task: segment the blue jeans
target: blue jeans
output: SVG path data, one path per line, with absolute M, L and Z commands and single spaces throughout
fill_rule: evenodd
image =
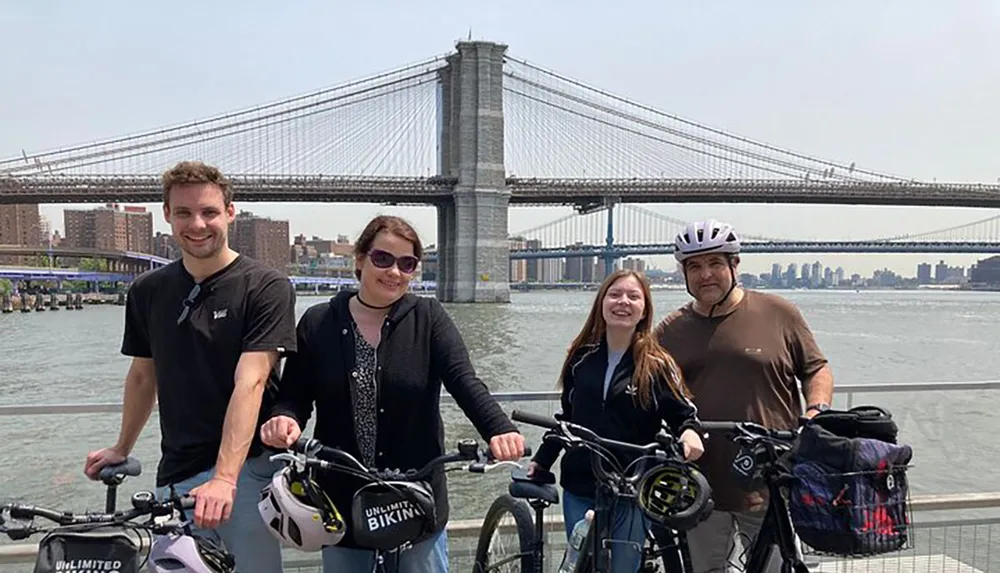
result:
M 436 535 L 399 552 L 399 573 L 447 573 L 449 569 L 447 538 L 446 531 L 442 531 Z M 369 573 L 375 564 L 373 551 L 335 546 L 327 546 L 322 551 L 323 573 Z M 391 555 L 384 554 L 386 570 L 391 572 L 395 570 L 390 566 Z
M 633 502 L 626 500 L 617 500 L 614 505 L 610 538 L 616 541 L 608 545 L 611 555 L 610 569 L 614 573 L 635 573 L 640 566 L 642 547 L 645 542 L 648 523 L 641 511 Z M 586 511 L 595 508 L 595 499 L 578 496 L 563 490 L 563 509 L 567 539 L 571 536 L 573 528 L 578 521 L 584 518 Z
M 274 473 L 283 467 L 282 462 L 270 462 L 268 453 L 246 461 L 238 477 L 237 489 L 230 519 L 213 530 L 196 530 L 200 534 L 222 542 L 226 548 L 235 557 L 237 571 L 241 573 L 273 573 L 282 571 L 282 559 L 280 543 L 268 530 L 258 511 L 257 505 L 261 489 L 269 483 Z M 213 468 L 174 484 L 176 495 L 183 495 L 209 480 L 215 472 Z M 169 487 L 157 488 L 157 498 L 163 499 L 170 495 Z M 187 517 L 193 520 L 193 510 L 187 512 Z

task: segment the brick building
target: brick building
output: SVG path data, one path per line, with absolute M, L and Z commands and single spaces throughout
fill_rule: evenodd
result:
M 289 241 L 289 228 L 288 221 L 278 221 L 267 218 L 259 217 L 248 211 L 241 211 L 236 217 L 229 231 L 229 243 L 231 248 L 256 260 L 277 269 L 283 273 L 287 273 L 287 267 L 291 260 Z
M 62 243 L 64 246 L 116 251 L 131 251 L 149 254 L 153 254 L 153 231 L 152 214 L 143 207 L 125 206 L 123 210 L 116 204 L 110 204 L 100 208 L 89 210 L 64 210 L 65 236 Z
M 43 236 L 41 229 L 41 221 L 37 204 L 31 204 L 19 205 L 0 205 L 0 245 L 39 246 L 48 241 Z M 10 256 L 0 256 L 0 265 L 17 265 L 22 264 L 30 257 Z

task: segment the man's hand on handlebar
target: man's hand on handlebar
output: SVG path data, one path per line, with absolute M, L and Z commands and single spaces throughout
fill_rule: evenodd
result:
M 195 498 L 194 517 L 194 522 L 197 527 L 207 529 L 213 529 L 228 520 L 231 516 L 237 487 L 219 476 L 215 476 L 205 483 L 191 490 L 189 495 Z
M 494 459 L 498 461 L 516 461 L 524 456 L 525 446 L 525 441 L 523 436 L 518 432 L 511 432 L 494 436 L 490 439 L 489 446 Z
M 99 450 L 93 451 L 88 454 L 86 460 L 84 470 L 85 475 L 91 480 L 98 480 L 100 477 L 100 471 L 103 467 L 107 466 L 120 464 L 126 461 L 126 456 L 118 451 L 114 448 L 105 448 Z
M 689 428 L 682 433 L 678 440 L 683 448 L 683 453 L 685 461 L 696 461 L 704 454 L 704 446 L 701 438 L 695 430 Z
M 291 448 L 301 436 L 301 429 L 295 419 L 287 416 L 275 416 L 262 425 L 260 432 L 261 439 L 264 444 L 270 447 L 282 450 Z

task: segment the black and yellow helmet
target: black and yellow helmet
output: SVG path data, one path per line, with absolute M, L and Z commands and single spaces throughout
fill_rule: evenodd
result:
M 677 531 L 688 531 L 708 517 L 714 507 L 711 495 L 711 489 L 706 478 L 695 466 L 677 461 L 669 461 L 649 469 L 641 478 L 638 485 L 638 505 L 649 519 Z

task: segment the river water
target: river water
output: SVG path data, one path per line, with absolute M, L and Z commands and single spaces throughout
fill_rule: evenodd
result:
M 838 385 L 997 379 L 1000 368 L 1000 293 L 921 290 L 917 291 L 779 291 L 799 306 L 832 364 Z M 129 359 L 119 353 L 124 307 L 88 306 L 85 310 L 0 315 L 0 405 L 118 402 Z M 594 292 L 515 292 L 510 305 L 446 305 L 463 335 L 479 374 L 492 391 L 552 390 L 568 343 L 582 326 Z M 889 407 L 901 427 L 901 440 L 914 445 L 913 493 L 955 493 L 1000 490 L 1000 478 L 992 459 L 1000 424 L 993 413 L 1000 411 L 1000 390 L 855 395 L 854 403 L 873 403 Z M 5 442 L 0 477 L 0 502 L 13 499 L 70 509 L 100 508 L 104 491 L 83 477 L 82 468 L 87 451 L 114 443 L 120 418 L 118 414 L 0 416 L 0 434 Z M 454 519 L 481 517 L 495 493 L 504 491 L 504 475 L 477 476 L 454 471 L 450 476 Z M 159 433 L 154 413 L 134 453 L 146 466 L 146 474 L 123 485 L 122 494 L 152 487 Z M 448 443 L 476 434 L 456 406 L 444 406 Z M 687 300 L 685 291 L 655 291 L 656 317 L 661 317 Z M 505 411 L 518 406 L 540 412 L 552 412 L 554 403 L 506 404 Z M 299 297 L 298 314 L 326 297 Z M 540 432 L 524 428 L 535 447 Z

